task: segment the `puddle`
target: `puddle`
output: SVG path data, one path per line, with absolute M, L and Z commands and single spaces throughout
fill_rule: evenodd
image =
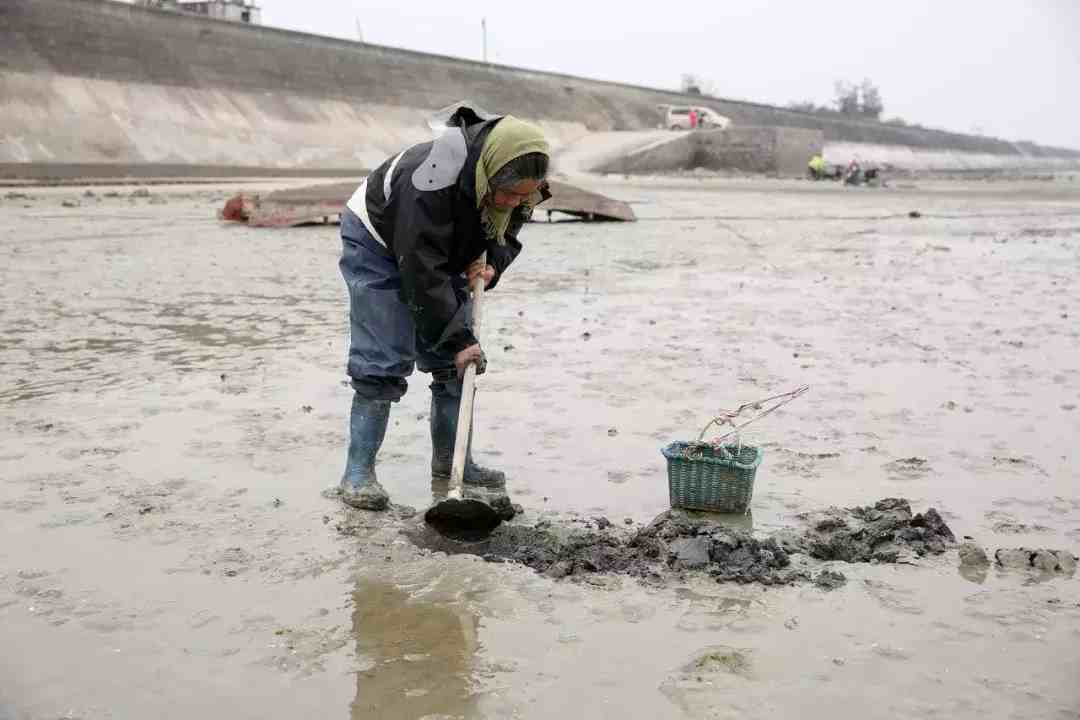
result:
M 477 616 L 451 603 L 435 603 L 413 598 L 397 587 L 368 579 L 360 579 L 354 592 L 351 626 L 357 660 L 362 666 L 356 673 L 356 694 L 349 708 L 354 719 L 385 718 L 389 720 L 413 720 L 426 717 L 474 717 L 477 699 L 473 696 L 471 675 L 477 648 Z

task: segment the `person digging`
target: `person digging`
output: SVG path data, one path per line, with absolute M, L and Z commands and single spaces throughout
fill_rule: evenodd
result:
M 449 479 L 465 368 L 473 362 L 481 374 L 487 365 L 482 348 L 472 332 L 468 284 L 482 276 L 487 290 L 493 289 L 522 248 L 517 236 L 536 205 L 547 199 L 548 144 L 539 128 L 511 116 L 483 117 L 470 107 L 457 107 L 436 139 L 410 147 L 388 160 L 366 178 L 347 203 L 341 218 L 342 253 L 339 264 L 350 297 L 350 341 L 347 369 L 353 390 L 347 458 L 340 486 L 343 503 L 364 510 L 385 510 L 390 498 L 375 474 L 376 457 L 386 433 L 391 404 L 403 398 L 414 366 L 432 375 L 430 422 L 433 479 Z M 502 489 L 507 481 L 503 472 L 475 464 L 469 447 L 462 480 L 465 489 Z

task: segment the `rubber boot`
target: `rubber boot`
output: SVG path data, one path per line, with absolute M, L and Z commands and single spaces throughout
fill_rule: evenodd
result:
M 374 467 L 377 453 L 383 441 L 388 424 L 390 400 L 375 400 L 364 398 L 354 392 L 350 420 L 350 440 L 345 471 L 340 484 L 342 500 L 346 504 L 359 509 L 378 511 L 385 510 L 389 503 L 389 496 L 377 479 Z
M 450 478 L 461 397 L 461 382 L 454 382 L 433 384 L 430 418 L 430 425 L 433 451 L 431 466 L 433 478 Z M 505 487 L 506 479 L 504 472 L 483 467 L 473 461 L 471 453 L 472 434 L 471 429 L 467 447 L 463 484 L 476 487 L 500 489 Z

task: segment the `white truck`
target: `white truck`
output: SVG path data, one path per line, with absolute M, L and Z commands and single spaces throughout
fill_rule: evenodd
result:
M 696 114 L 696 129 L 725 129 L 732 123 L 729 118 L 708 107 L 694 106 L 675 106 L 665 105 L 659 107 L 663 114 L 663 120 L 660 127 L 673 130 L 691 130 L 691 110 Z

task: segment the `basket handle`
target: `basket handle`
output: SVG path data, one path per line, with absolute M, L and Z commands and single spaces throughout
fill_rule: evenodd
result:
M 739 431 L 757 420 L 770 414 L 784 405 L 801 396 L 809 390 L 809 385 L 803 385 L 792 391 L 772 396 L 759 401 L 741 404 L 735 411 L 726 411 L 709 421 L 700 433 L 697 442 L 702 444 L 706 432 L 714 425 L 730 425 L 732 429 L 715 439 L 714 444 L 723 448 L 721 441 L 732 435 L 736 435 L 737 442 L 741 445 L 739 438 Z M 734 420 L 742 411 L 751 408 L 762 411 L 753 417 L 740 424 L 736 425 Z M 773 401 L 778 401 L 771 406 L 763 410 L 761 406 Z
M 712 419 L 702 430 L 699 434 L 697 441 L 693 445 L 700 446 L 705 445 L 704 437 L 709 428 L 715 425 L 729 424 L 733 426 L 733 432 L 736 434 L 737 452 L 741 452 L 741 440 L 738 432 L 738 428 L 733 425 L 733 415 L 726 413 Z M 732 455 L 723 444 L 713 445 L 714 449 L 718 449 L 724 459 L 729 460 L 735 459 L 738 455 Z M 721 437 L 726 437 L 730 435 L 730 432 Z
M 699 434 L 697 441 L 699 443 L 703 442 L 704 437 L 709 428 L 714 425 L 725 424 L 731 424 L 732 420 L 732 416 L 726 412 L 724 415 L 718 416 L 709 421 Z

